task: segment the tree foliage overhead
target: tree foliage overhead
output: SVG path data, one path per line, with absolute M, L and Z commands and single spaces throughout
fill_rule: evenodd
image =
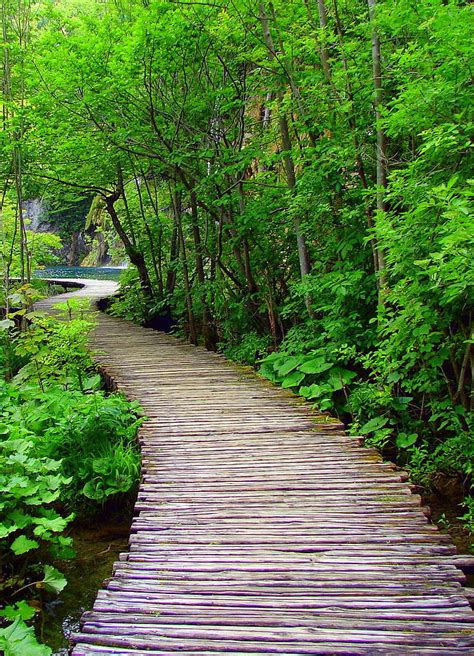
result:
M 12 10 L 18 0 L 2 0 L 4 29 L 2 172 L 7 197 L 20 190 L 73 200 L 94 197 L 93 207 L 117 232 L 133 266 L 115 311 L 142 321 L 169 311 L 192 342 L 223 349 L 236 359 L 250 363 L 279 348 L 263 365 L 262 372 L 346 418 L 378 445 L 399 446 L 423 476 L 437 468 L 461 476 L 469 485 L 474 451 L 469 433 L 474 357 L 472 348 L 473 230 L 468 208 L 471 142 L 472 12 L 463 0 L 301 0 L 249 1 L 96 0 L 28 3 L 27 40 L 20 38 Z M 297 355 L 302 361 L 289 369 L 284 363 Z

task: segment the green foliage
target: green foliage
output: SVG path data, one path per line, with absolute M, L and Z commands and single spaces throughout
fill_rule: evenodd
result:
M 53 651 L 45 645 L 41 645 L 36 639 L 33 627 L 28 627 L 19 617 L 10 625 L 0 630 L 0 647 L 6 656 L 25 656 L 26 653 L 29 656 L 49 656 Z
M 22 460 L 21 467 L 26 467 L 27 455 L 32 456 L 30 465 L 32 478 L 35 471 L 42 471 L 40 464 L 45 470 L 45 482 L 35 503 L 50 503 L 60 496 L 62 503 L 75 510 L 82 510 L 115 495 L 125 494 L 132 490 L 138 478 L 139 463 L 137 450 L 134 441 L 139 421 L 137 417 L 138 406 L 125 400 L 121 395 L 116 394 L 107 396 L 103 391 L 93 391 L 101 378 L 91 376 L 82 380 L 83 389 L 89 387 L 89 394 L 77 389 L 70 389 L 71 381 L 68 373 L 64 383 L 69 387 L 50 383 L 42 387 L 29 383 L 19 387 L 3 384 L 1 391 L 3 432 L 7 438 L 1 447 L 16 450 L 23 449 L 26 454 Z M 21 487 L 21 494 L 25 496 L 30 488 Z M 32 489 L 37 492 L 37 480 Z M 49 489 L 48 497 L 42 496 Z
M 8 271 L 10 276 L 19 276 L 21 272 L 21 237 L 14 209 L 10 202 L 1 202 L 0 207 L 0 268 Z M 28 245 L 28 256 L 31 270 L 58 263 L 57 251 L 61 248 L 62 244 L 60 237 L 56 234 L 45 232 L 35 232 L 25 229 L 25 238 Z
M 109 311 L 111 315 L 123 318 L 139 324 L 144 324 L 152 315 L 152 310 L 151 301 L 144 296 L 142 286 L 135 270 L 126 270 L 121 274 L 120 283 L 121 285 L 120 294 L 114 298 Z
M 316 400 L 315 407 L 322 411 L 344 412 L 347 406 L 347 390 L 350 383 L 358 374 L 343 366 L 327 353 L 314 350 L 305 355 L 292 356 L 281 351 L 270 355 L 261 361 L 260 373 L 274 382 L 280 383 L 283 388 L 290 388 L 309 400 Z
M 67 385 L 77 386 L 84 390 L 84 374 L 93 371 L 93 361 L 90 351 L 87 346 L 90 332 L 94 325 L 92 321 L 84 319 L 72 319 L 68 321 L 60 321 L 50 316 L 39 316 L 37 313 L 34 317 L 34 322 L 29 328 L 18 335 L 15 351 L 17 355 L 28 358 L 28 363 L 20 369 L 15 378 L 17 384 L 22 385 L 32 382 L 37 384 L 44 389 L 46 384 L 55 381 L 63 381 Z
M 14 622 L 0 630 L 0 643 L 7 654 L 45 654 L 51 651 L 36 642 L 33 630 L 23 622 L 33 619 L 34 609 L 16 596 L 20 592 L 37 595 L 59 594 L 67 584 L 63 575 L 50 564 L 43 565 L 43 577 L 38 579 L 38 560 L 75 557 L 72 540 L 64 533 L 76 514 L 89 517 L 102 509 L 107 501 L 127 501 L 138 481 L 139 459 L 135 438 L 138 425 L 138 405 L 117 394 L 108 395 L 100 389 L 102 383 L 87 346 L 90 331 L 93 325 L 89 306 L 71 301 L 57 307 L 59 317 L 52 317 L 33 312 L 19 314 L 30 321 L 19 330 L 11 327 L 5 331 L 6 342 L 20 367 L 10 370 L 10 381 L 0 381 L 0 484 L 3 494 L 0 506 L 0 557 L 4 573 L 8 573 L 0 587 L 5 597 L 13 600 L 0 614 L 3 619 Z M 16 291 L 18 305 L 29 305 L 31 298 L 29 287 Z
M 139 462 L 135 439 L 136 432 L 140 422 L 137 418 L 138 404 L 130 403 L 119 394 L 107 396 L 101 391 L 90 395 L 83 395 L 77 392 L 65 397 L 59 390 L 48 394 L 48 402 L 52 416 L 49 425 L 43 425 L 38 448 L 61 459 L 63 471 L 74 478 L 63 496 L 63 501 L 73 508 L 91 505 L 90 500 L 101 503 L 113 496 L 124 495 L 134 489 L 139 476 Z M 51 412 L 54 407 L 56 414 Z
M 466 511 L 460 518 L 465 524 L 466 529 L 468 530 L 471 535 L 474 535 L 474 496 L 469 496 L 465 498 L 463 505 Z
M 61 461 L 46 457 L 39 457 L 35 446 L 24 426 L 11 424 L 12 418 L 5 403 L 5 388 L 0 389 L 2 408 L 2 423 L 0 427 L 2 438 L 0 445 L 0 482 L 3 491 L 0 530 L 0 554 L 4 556 L 10 551 L 19 556 L 38 548 L 43 540 L 54 547 L 67 546 L 60 543 L 57 539 L 73 516 L 63 518 L 53 507 L 54 502 L 59 499 L 64 488 L 71 480 L 62 473 Z
M 472 408 L 473 400 L 473 234 L 469 203 L 472 192 L 472 10 L 462 0 L 380 0 L 371 19 L 366 0 L 312 3 L 290 0 L 256 3 L 172 2 L 168 0 L 19 3 L 6 0 L 2 14 L 4 49 L 0 143 L 0 261 L 3 273 L 27 278 L 28 269 L 52 262 L 59 242 L 55 236 L 31 233 L 22 218 L 22 198 L 47 197 L 60 217 L 61 233 L 67 235 L 91 202 L 87 225 L 102 237 L 121 242 L 131 263 L 111 313 L 143 324 L 171 311 L 182 336 L 220 350 L 240 363 L 259 364 L 261 375 L 305 397 L 321 411 L 337 414 L 352 431 L 411 470 L 413 479 L 430 489 L 442 475 L 458 482 L 466 493 L 464 520 L 470 531 L 474 525 Z M 62 532 L 72 509 L 80 512 L 128 494 L 138 477 L 138 463 L 134 440 L 138 410 L 118 396 L 105 396 L 86 347 L 92 317 L 83 307 L 63 306 L 64 324 L 31 313 L 35 289 L 8 286 L 0 296 L 10 315 L 0 317 L 0 365 L 10 383 L 1 387 L 1 477 L 6 490 L 0 537 L 4 556 L 27 567 L 43 543 L 65 555 L 71 548 Z M 31 611 L 19 604 L 4 617 L 15 622 L 1 632 L 0 643 L 8 654 L 45 653 L 24 623 Z M 371 42 L 375 29 L 380 43 L 380 80 L 374 80 Z
M 261 374 L 305 396 L 322 410 L 336 413 L 371 443 L 420 472 L 425 462 L 463 477 L 466 493 L 471 489 L 470 455 L 451 454 L 469 435 L 473 379 L 473 236 L 469 202 L 472 191 L 472 72 L 472 10 L 461 0 L 378 1 L 371 18 L 366 1 L 313 3 L 290 0 L 259 3 L 258 13 L 252 3 L 179 3 L 162 0 L 127 4 L 91 0 L 86 3 L 59 3 L 37 6 L 42 19 L 29 39 L 19 42 L 11 20 L 6 26 L 11 66 L 10 85 L 3 85 L 2 98 L 9 111 L 1 129 L 2 171 L 5 180 L 8 247 L 17 218 L 18 179 L 12 180 L 12 155 L 23 154 L 23 175 L 33 191 L 64 200 L 64 206 L 94 198 L 88 222 L 120 239 L 132 264 L 111 312 L 142 324 L 170 309 L 182 335 L 251 365 L 262 357 Z M 380 45 L 380 79 L 374 79 L 371 40 L 375 29 Z M 15 245 L 16 268 L 24 250 Z M 38 355 L 39 367 L 53 368 Z M 35 380 L 32 363 L 27 380 Z M 12 356 L 3 348 L 7 365 Z
M 269 347 L 270 338 L 266 335 L 259 335 L 253 332 L 243 335 L 239 343 L 235 344 L 229 344 L 223 343 L 222 350 L 227 357 L 241 364 L 246 364 L 253 365 L 265 354 Z
M 31 606 L 25 601 L 21 600 L 20 602 L 17 602 L 13 605 L 6 606 L 0 613 L 0 617 L 3 617 L 9 620 L 14 620 L 18 618 L 25 621 L 32 619 L 36 613 L 35 609 Z

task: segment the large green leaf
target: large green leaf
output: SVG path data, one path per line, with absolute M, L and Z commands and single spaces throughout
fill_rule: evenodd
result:
M 15 322 L 10 319 L 2 319 L 4 320 L 0 320 L 0 330 L 7 330 L 15 326 Z
M 41 535 L 45 531 L 60 532 L 64 530 L 69 522 L 71 518 L 64 518 L 58 515 L 57 517 L 52 518 L 42 517 L 34 518 L 33 522 L 36 526 L 35 535 Z
M 97 479 L 92 479 L 87 482 L 82 488 L 82 492 L 87 498 L 99 501 L 103 500 L 105 496 L 102 481 Z
M 322 386 L 317 384 L 312 384 L 309 388 L 307 396 L 308 399 L 320 398 L 321 396 L 327 392 L 326 386 Z
M 387 417 L 380 416 L 371 419 L 363 425 L 359 432 L 363 435 L 365 435 L 380 429 L 385 426 L 388 421 Z
M 289 388 L 297 386 L 301 383 L 305 376 L 302 372 L 294 371 L 282 381 L 282 388 Z
M 333 365 L 332 363 L 328 363 L 323 357 L 317 357 L 306 362 L 299 367 L 298 370 L 307 374 L 318 374 L 330 369 Z
M 35 540 L 32 540 L 23 535 L 21 535 L 15 539 L 11 546 L 11 550 L 17 555 L 21 555 L 39 547 L 39 543 Z
M 0 540 L 2 540 L 7 537 L 12 533 L 19 529 L 18 525 L 14 524 L 7 525 L 3 523 L 0 523 Z
M 61 572 L 55 568 L 47 564 L 44 568 L 44 578 L 42 582 L 44 586 L 44 588 L 50 592 L 54 592 L 58 594 L 64 589 L 67 584 L 67 580 Z
M 298 365 L 302 362 L 303 356 L 290 356 L 285 359 L 282 365 L 278 366 L 278 376 L 285 376 L 298 367 Z
M 7 605 L 4 609 L 0 611 L 0 616 L 5 618 L 9 620 L 15 620 L 18 618 L 25 621 L 33 618 L 37 611 L 24 600 L 15 603 L 15 605 Z
M 28 626 L 19 618 L 6 628 L 0 630 L 0 649 L 3 650 L 4 656 L 50 656 L 52 651 L 48 646 L 39 644 L 36 638 L 33 627 Z
M 333 391 L 337 391 L 341 389 L 346 385 L 348 385 L 353 378 L 357 375 L 355 372 L 345 369 L 338 367 L 334 367 L 329 373 L 328 383 Z
M 396 445 L 400 448 L 407 448 L 415 444 L 419 436 L 415 433 L 409 434 L 403 432 L 399 432 L 397 436 L 396 441 Z

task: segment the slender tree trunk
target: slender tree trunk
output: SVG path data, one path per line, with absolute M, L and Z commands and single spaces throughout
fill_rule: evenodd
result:
M 193 307 L 188 263 L 187 261 L 186 246 L 182 226 L 181 199 L 178 192 L 174 192 L 172 198 L 174 215 L 177 227 L 177 233 L 180 246 L 180 251 L 182 267 L 185 299 L 188 317 L 188 321 L 189 339 L 192 344 L 197 345 L 198 341 L 197 332 L 195 323 Z
M 29 282 L 31 278 L 31 267 L 23 205 L 22 168 L 22 159 L 21 144 L 23 136 L 23 125 L 21 115 L 19 129 L 13 129 L 9 122 L 14 112 L 14 93 L 12 87 L 12 73 L 10 57 L 10 44 L 8 26 L 11 21 L 6 1 L 3 0 L 1 17 L 2 21 L 3 61 L 2 90 L 2 114 L 3 130 L 8 134 L 11 129 L 10 137 L 14 144 L 12 155 L 12 170 L 16 196 L 15 227 L 13 241 L 11 247 L 11 255 L 8 267 L 8 276 L 10 271 L 16 239 L 19 232 L 20 248 L 20 276 L 22 283 Z M 25 45 L 25 32 L 28 28 L 28 15 L 26 15 L 25 24 L 15 31 L 21 51 Z M 24 82 L 24 71 L 20 63 L 19 83 L 20 87 L 20 107 L 23 108 L 25 95 Z M 18 14 L 18 19 L 22 18 Z
M 330 84 L 332 84 L 332 79 L 330 66 L 329 59 L 329 51 L 327 47 L 325 34 L 320 47 L 320 56 L 322 68 L 327 81 Z M 317 0 L 319 17 L 319 23 L 322 30 L 326 30 L 327 26 L 327 13 L 325 4 L 324 0 Z
M 388 161 L 387 144 L 386 135 L 381 123 L 382 119 L 383 97 L 382 77 L 381 68 L 381 48 L 377 28 L 373 24 L 372 35 L 372 54 L 373 74 L 374 96 L 374 107 L 376 127 L 376 181 L 377 185 L 376 200 L 377 211 L 382 212 L 386 211 L 386 203 L 385 199 L 387 182 Z M 379 280 L 379 304 L 383 304 L 384 300 L 384 289 L 387 283 L 385 270 L 386 268 L 385 256 L 382 249 L 378 246 L 377 251 L 378 272 Z M 369 18 L 373 22 L 375 18 L 375 14 L 376 0 L 368 0 Z
M 176 284 L 176 264 L 179 257 L 179 249 L 178 226 L 176 218 L 174 216 L 173 226 L 170 244 L 170 252 L 168 269 L 166 283 L 166 291 L 167 295 L 173 294 Z
M 144 294 L 148 297 L 153 297 L 153 291 L 144 256 L 132 242 L 126 232 L 122 224 L 115 208 L 115 204 L 123 195 L 123 175 L 119 166 L 117 173 L 117 183 L 116 190 L 110 194 L 104 197 L 107 211 L 114 227 L 124 246 L 126 252 L 131 262 L 137 269 Z
M 129 230 L 132 245 L 136 248 L 137 244 L 135 233 L 132 220 L 125 189 L 125 185 L 123 188 L 122 197 L 124 205 L 127 222 L 128 232 Z
M 114 205 L 117 200 L 110 196 L 105 197 L 106 208 L 113 225 L 123 244 L 126 252 L 131 262 L 137 269 L 144 294 L 148 297 L 152 297 L 153 293 L 152 288 L 143 254 L 136 248 L 132 244 L 121 223 Z
M 22 170 L 21 146 L 16 145 L 13 152 L 14 166 L 14 172 L 16 196 L 16 211 L 18 219 L 20 238 L 20 251 L 21 281 L 23 283 L 31 281 L 31 273 L 30 254 L 28 248 L 28 243 L 23 203 Z
M 153 263 L 157 277 L 158 283 L 158 290 L 161 298 L 163 298 L 165 292 L 164 288 L 163 267 L 163 229 L 159 214 L 158 202 L 156 196 L 153 198 L 147 178 L 143 170 L 141 173 L 150 203 L 153 209 L 156 219 L 158 222 L 158 241 L 156 245 L 156 252 L 153 236 L 144 216 L 144 219 L 152 250 L 152 255 Z M 142 204 L 142 200 L 140 200 L 141 206 Z M 156 186 L 155 188 L 155 195 L 156 193 Z M 139 193 L 140 195 L 140 190 L 138 187 Z
M 212 329 L 212 315 L 206 300 L 205 287 L 206 281 L 204 267 L 202 242 L 199 225 L 199 219 L 197 201 L 195 192 L 191 191 L 190 195 L 191 209 L 192 230 L 194 243 L 196 271 L 199 284 L 201 288 L 200 292 L 202 308 L 202 332 L 205 345 L 208 350 L 215 350 L 216 346 L 216 342 L 214 332 Z
M 284 114 L 280 114 L 279 123 L 283 149 L 284 151 L 283 159 L 286 173 L 287 183 L 290 190 L 295 194 L 296 188 L 296 176 L 294 164 L 291 154 L 292 147 L 287 118 Z M 293 221 L 297 243 L 300 272 L 302 278 L 310 272 L 310 265 L 308 252 L 305 237 L 303 233 L 299 217 L 295 217 Z
M 140 212 L 145 230 L 147 236 L 151 259 L 160 298 L 163 298 L 163 282 L 157 260 L 156 254 L 155 241 L 146 216 L 140 184 L 138 177 L 134 170 L 133 174 L 135 185 L 137 191 L 139 202 Z

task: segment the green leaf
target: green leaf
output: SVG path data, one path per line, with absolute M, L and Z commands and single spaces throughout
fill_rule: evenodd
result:
M 21 555 L 39 547 L 39 543 L 35 540 L 31 540 L 25 536 L 21 535 L 15 539 L 11 546 L 11 550 L 17 555 Z
M 47 564 L 44 568 L 44 578 L 42 582 L 46 590 L 50 592 L 54 592 L 58 594 L 66 587 L 67 581 L 63 574 L 55 568 Z
M 112 469 L 113 465 L 113 461 L 111 457 L 104 457 L 100 458 L 97 458 L 92 461 L 92 467 L 94 472 L 100 474 L 106 475 L 110 473 Z
M 400 448 L 407 448 L 413 445 L 417 441 L 418 437 L 417 433 L 409 434 L 401 432 L 397 436 L 396 441 L 396 445 Z
M 316 398 L 320 398 L 326 391 L 323 386 L 316 384 L 312 384 L 309 388 L 309 393 L 307 394 L 307 398 L 312 399 Z
M 334 376 L 338 378 L 344 385 L 348 385 L 357 375 L 357 373 L 348 369 L 336 367 L 330 372 L 330 378 Z
M 69 522 L 69 518 L 64 518 L 59 516 L 52 518 L 42 517 L 33 519 L 33 523 L 37 526 L 38 529 L 44 529 L 45 531 L 60 532 L 64 530 Z M 35 528 L 35 534 L 42 535 L 40 530 L 37 534 Z
M 19 526 L 15 524 L 12 524 L 8 526 L 3 523 L 0 523 L 0 540 L 2 540 L 7 537 L 12 533 L 18 530 Z
M 270 362 L 263 362 L 259 369 L 259 374 L 263 376 L 273 382 L 277 382 L 277 377 L 274 368 L 273 364 Z
M 59 558 L 65 560 L 73 558 L 76 556 L 76 553 L 72 546 L 73 542 L 72 537 L 58 536 L 55 540 L 55 542 L 50 545 L 50 551 L 54 558 Z
M 87 498 L 99 501 L 103 500 L 106 496 L 103 490 L 102 486 L 102 482 L 95 479 L 93 480 L 89 480 L 83 487 L 82 492 Z
M 4 656 L 50 656 L 53 652 L 48 646 L 39 644 L 36 638 L 33 627 L 28 627 L 22 620 L 18 618 L 10 625 L 3 629 L 0 629 L 0 649 L 3 649 Z
M 5 618 L 9 620 L 14 620 L 18 618 L 25 621 L 33 618 L 36 614 L 36 610 L 25 601 L 21 600 L 14 605 L 7 605 L 4 609 L 0 611 L 0 616 Z
M 385 426 L 388 421 L 387 417 L 380 416 L 373 418 L 363 425 L 359 432 L 364 435 L 369 433 L 374 432 Z
M 323 372 L 331 368 L 334 364 L 326 362 L 324 358 L 320 357 L 308 361 L 301 365 L 298 369 L 302 372 L 308 374 L 318 374 Z
M 308 398 L 311 392 L 311 387 L 309 386 L 301 386 L 298 391 L 298 394 L 306 398 Z
M 282 381 L 282 388 L 290 388 L 299 385 L 304 378 L 306 374 L 296 371 L 294 371 Z
M 86 378 L 83 384 L 83 389 L 86 391 L 94 391 L 100 389 L 102 383 L 102 379 L 100 375 L 98 374 L 97 374 L 93 376 Z
M 278 369 L 278 376 L 285 376 L 292 371 L 298 367 L 302 360 L 302 356 L 289 356 L 284 362 Z

